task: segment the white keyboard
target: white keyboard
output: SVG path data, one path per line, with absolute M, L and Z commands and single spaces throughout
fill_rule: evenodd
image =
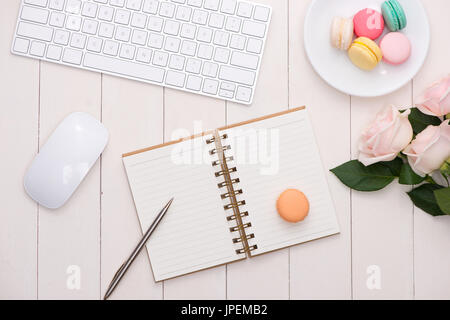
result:
M 271 7 L 235 0 L 23 0 L 18 19 L 16 31 L 12 46 L 12 53 L 141 81 L 232 101 L 245 104 L 251 104 L 254 94 L 266 38 L 271 17 Z

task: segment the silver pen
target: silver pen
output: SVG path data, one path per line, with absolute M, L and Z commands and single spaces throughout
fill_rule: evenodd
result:
M 172 198 L 164 207 L 159 213 L 144 235 L 143 237 L 131 254 L 129 258 L 124 262 L 115 274 L 105 294 L 104 299 L 105 301 L 110 296 L 130 266 L 144 246 L 151 235 L 168 210 L 174 198 Z

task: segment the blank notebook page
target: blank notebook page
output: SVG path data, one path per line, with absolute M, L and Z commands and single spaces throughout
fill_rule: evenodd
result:
M 197 157 L 212 147 L 205 143 L 206 136 L 193 139 L 125 157 L 123 159 L 141 226 L 144 233 L 167 202 L 174 196 L 174 201 L 166 214 L 148 241 L 147 248 L 150 259 L 155 280 L 159 281 L 225 263 L 245 258 L 243 254 L 237 254 L 235 250 L 240 248 L 231 241 L 233 236 L 229 229 L 229 224 L 223 207 L 224 203 L 220 196 L 220 190 L 217 185 L 218 181 L 214 174 L 216 170 L 211 164 L 212 159 L 201 160 Z
M 229 137 L 225 142 L 231 145 L 231 152 L 235 158 L 234 163 L 229 165 L 237 167 L 237 172 L 233 174 L 240 179 L 238 188 L 243 190 L 243 194 L 237 196 L 237 200 L 245 200 L 246 205 L 241 207 L 240 211 L 248 211 L 249 215 L 246 220 L 251 222 L 252 226 L 246 230 L 247 234 L 254 233 L 255 238 L 250 240 L 250 246 L 255 244 L 259 247 L 250 254 L 255 255 L 338 233 L 339 229 L 335 213 L 318 150 L 306 109 L 279 116 L 225 130 Z M 299 189 L 306 195 L 310 203 L 309 215 L 302 222 L 292 223 L 284 221 L 278 214 L 276 208 L 276 202 L 279 195 L 285 190 L 290 188 Z

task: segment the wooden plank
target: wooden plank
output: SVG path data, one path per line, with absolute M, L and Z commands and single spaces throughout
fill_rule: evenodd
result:
M 230 124 L 285 110 L 288 108 L 288 0 L 259 0 L 258 2 L 272 6 L 273 13 L 260 73 L 253 103 L 250 107 L 233 103 L 227 103 L 227 123 Z M 275 252 L 228 265 L 227 271 L 227 298 L 232 299 L 289 299 L 289 248 Z
M 104 75 L 102 83 L 102 121 L 110 133 L 110 141 L 102 157 L 101 171 L 102 175 L 101 188 L 102 194 L 101 209 L 101 288 L 103 297 L 113 276 L 119 267 L 132 251 L 142 236 L 141 228 L 138 220 L 121 157 L 122 153 L 162 142 L 163 138 L 163 89 L 159 87 L 137 82 Z M 146 249 L 144 250 L 135 261 L 111 297 L 111 299 L 162 299 L 162 284 L 155 284 Z
M 450 274 L 447 272 L 450 268 L 450 256 L 448 248 L 448 243 L 450 243 L 450 221 L 449 217 L 443 217 L 433 218 L 418 208 L 414 208 L 414 259 L 415 281 L 415 297 L 418 299 L 450 299 Z M 425 88 L 448 73 L 450 69 L 450 62 L 448 58 L 450 51 L 450 44 L 448 37 L 445 33 L 437 33 L 441 30 L 450 30 L 450 20 L 446 19 L 442 19 L 442 14 L 443 8 L 448 8 L 449 2 L 445 0 L 432 0 L 423 2 L 428 15 L 432 33 L 431 44 L 429 54 L 422 69 L 414 80 L 413 94 L 416 98 Z
M 413 297 L 413 228 L 412 205 L 406 193 L 410 188 L 399 184 L 395 181 L 383 190 L 374 193 L 352 192 L 352 239 L 353 261 L 353 296 L 357 299 L 409 299 Z M 356 146 L 363 128 L 374 119 L 375 115 L 381 108 L 391 105 L 406 106 L 411 104 L 412 87 L 410 83 L 398 91 L 383 97 L 369 99 L 352 97 L 351 107 L 352 143 L 352 148 L 353 157 L 357 156 Z M 379 274 L 380 288 L 372 285 L 367 285 L 367 281 L 374 280 Z
M 338 218 L 341 234 L 293 247 L 290 251 L 290 299 L 349 299 L 351 295 L 351 246 L 350 191 L 328 170 L 350 160 L 350 96 L 341 93 L 329 86 L 314 72 L 304 50 L 303 35 L 304 17 L 309 6 L 310 1 L 302 1 L 290 0 L 289 5 L 289 102 L 289 106 L 306 105 L 315 130 L 315 134 L 321 155 L 324 169 L 327 173 L 328 182 Z
M 2 166 L 0 168 L 0 190 L 1 194 L 0 215 L 0 299 L 35 299 L 37 295 L 37 204 L 26 195 L 23 186 L 23 177 L 26 170 L 38 150 L 39 77 L 39 61 L 11 55 L 10 50 L 20 4 L 19 0 L 3 2 L 0 14 L 0 20 L 2 24 L 0 30 L 0 68 L 2 75 L 0 79 L 0 137 L 0 148 L 3 152 Z
M 180 134 L 186 136 L 199 133 L 225 125 L 225 102 L 219 100 L 178 91 L 170 89 L 165 89 L 165 102 L 164 141 L 169 141 L 180 138 Z M 226 265 L 217 267 L 194 273 L 180 277 L 164 281 L 164 299 L 225 299 L 226 295 Z
M 98 299 L 100 295 L 100 183 L 100 168 L 98 160 L 71 199 L 61 208 L 57 210 L 49 210 L 40 206 L 39 215 L 39 299 Z M 69 114 L 76 111 L 86 112 L 99 119 L 101 115 L 101 78 L 100 74 L 54 64 L 41 62 L 41 101 L 40 124 L 40 145 L 42 146 L 59 123 Z M 77 286 L 77 279 L 79 275 L 80 287 Z

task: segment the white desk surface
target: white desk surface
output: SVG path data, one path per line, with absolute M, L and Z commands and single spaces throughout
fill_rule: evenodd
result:
M 142 235 L 121 160 L 122 153 L 170 140 L 173 131 L 182 127 L 192 132 L 200 120 L 203 129 L 209 129 L 306 104 L 311 115 L 324 166 L 330 169 L 356 156 L 355 145 L 361 129 L 380 108 L 390 103 L 409 106 L 424 87 L 450 70 L 450 44 L 448 37 L 450 22 L 442 12 L 450 12 L 450 2 L 446 0 L 423 0 L 431 25 L 432 39 L 429 55 L 424 66 L 415 79 L 397 92 L 380 98 L 368 99 L 353 97 L 337 92 L 318 77 L 307 60 L 303 46 L 303 21 L 310 0 L 257 0 L 273 7 L 273 17 L 254 104 L 248 107 L 173 90 L 10 55 L 10 46 L 21 0 L 3 0 L 0 12 L 0 147 L 2 153 L 0 169 L 0 298 L 39 299 L 98 299 L 102 297 L 114 273 Z M 117 299 L 321 299 L 450 298 L 450 217 L 433 218 L 413 206 L 405 192 L 409 189 L 394 183 L 381 192 L 369 194 L 350 191 L 328 172 L 328 180 L 337 211 L 341 234 L 243 261 L 159 283 L 154 283 L 147 254 L 141 254 L 112 296 Z M 99 118 L 110 131 L 110 141 L 103 155 L 70 201 L 61 210 L 53 211 L 40 207 L 25 194 L 22 183 L 25 170 L 56 125 L 68 114 L 75 111 L 85 111 Z M 381 288 L 370 290 L 366 284 L 372 264 L 379 267 Z M 80 289 L 68 289 L 67 281 L 71 279 L 69 266 L 80 266 Z

